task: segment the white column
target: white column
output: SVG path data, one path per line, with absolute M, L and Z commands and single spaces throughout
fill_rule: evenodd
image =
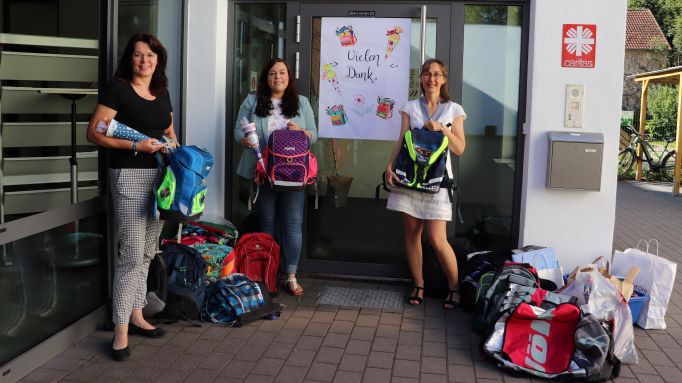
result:
M 225 159 L 228 154 L 225 146 L 226 134 L 226 58 L 228 10 L 228 2 L 224 0 L 186 0 L 186 16 L 184 86 L 184 114 L 185 144 L 196 145 L 206 148 L 215 157 L 215 164 L 208 178 L 208 190 L 205 214 L 223 216 L 224 210 L 225 178 Z
M 530 3 L 531 9 L 527 95 L 527 126 L 523 170 L 524 174 L 521 207 L 521 220 L 519 245 L 553 245 L 565 270 L 587 263 L 599 256 L 610 257 L 614 232 L 617 178 L 616 158 L 618 150 L 621 101 L 623 81 L 626 8 L 626 0 L 605 0 L 597 2 L 586 0 L 559 2 L 552 0 L 538 0 Z M 548 130 L 571 131 L 563 127 L 566 84 L 584 84 L 585 90 L 583 127 L 575 131 L 603 133 L 605 142 L 602 169 L 601 191 L 551 190 L 546 188 L 547 178 Z M 562 24 L 582 24 L 597 24 L 596 68 L 590 69 L 561 68 Z

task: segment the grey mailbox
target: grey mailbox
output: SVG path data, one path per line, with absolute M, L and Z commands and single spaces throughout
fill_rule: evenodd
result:
M 554 131 L 549 131 L 549 150 L 548 179 L 547 186 L 550 188 L 563 189 L 600 190 L 601 182 L 601 175 L 604 139 L 602 133 L 585 133 Z

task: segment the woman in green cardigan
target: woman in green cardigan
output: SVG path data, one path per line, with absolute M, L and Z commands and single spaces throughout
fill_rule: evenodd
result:
M 283 59 L 273 59 L 261 70 L 256 94 L 249 94 L 241 105 L 234 130 L 234 138 L 246 149 L 250 149 L 251 145 L 244 135 L 239 124 L 242 118 L 255 123 L 261 151 L 265 150 L 269 134 L 278 129 L 303 130 L 313 145 L 317 139 L 317 130 L 309 100 L 305 97 L 298 94 L 288 65 Z M 261 186 L 255 207 L 257 212 L 261 231 L 271 234 L 280 245 L 286 266 L 286 291 L 295 296 L 303 295 L 303 288 L 297 283 L 296 274 L 302 246 L 302 229 L 305 199 L 305 191 L 274 191 L 268 183 Z M 239 176 L 249 179 L 253 179 L 257 158 L 253 150 L 243 150 L 237 170 Z

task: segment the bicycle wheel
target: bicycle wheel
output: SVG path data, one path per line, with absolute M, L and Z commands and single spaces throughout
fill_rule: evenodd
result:
M 669 153 L 663 158 L 661 168 L 661 173 L 663 177 L 666 181 L 672 182 L 674 177 L 674 169 L 676 154 L 673 150 L 673 152 Z
M 630 148 L 625 148 L 619 152 L 618 159 L 618 181 L 626 178 L 633 166 L 635 162 L 636 156 L 634 149 Z

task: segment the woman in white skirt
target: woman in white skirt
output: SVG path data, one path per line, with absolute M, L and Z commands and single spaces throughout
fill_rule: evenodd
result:
M 443 187 L 436 195 L 403 188 L 393 187 L 398 180 L 394 167 L 406 131 L 410 129 L 425 129 L 441 132 L 448 137 L 448 149 L 453 155 L 448 156 L 446 167 L 449 175 L 452 176 L 451 156 L 460 156 L 465 150 L 465 139 L 463 124 L 466 114 L 460 105 L 451 101 L 448 89 L 448 72 L 444 63 L 436 59 L 429 59 L 421 66 L 420 83 L 422 94 L 418 99 L 409 101 L 401 111 L 402 118 L 400 135 L 393 149 L 386 171 L 386 181 L 392 187 L 386 208 L 403 213 L 405 250 L 414 285 L 408 304 L 417 305 L 423 302 L 424 284 L 422 269 L 422 250 L 421 241 L 422 231 L 426 228 L 428 239 L 442 266 L 448 280 L 449 292 L 443 304 L 444 309 L 452 309 L 458 305 L 460 298 L 458 286 L 458 267 L 454 251 L 447 240 L 446 225 L 452 218 L 452 205 L 449 199 L 447 190 Z

